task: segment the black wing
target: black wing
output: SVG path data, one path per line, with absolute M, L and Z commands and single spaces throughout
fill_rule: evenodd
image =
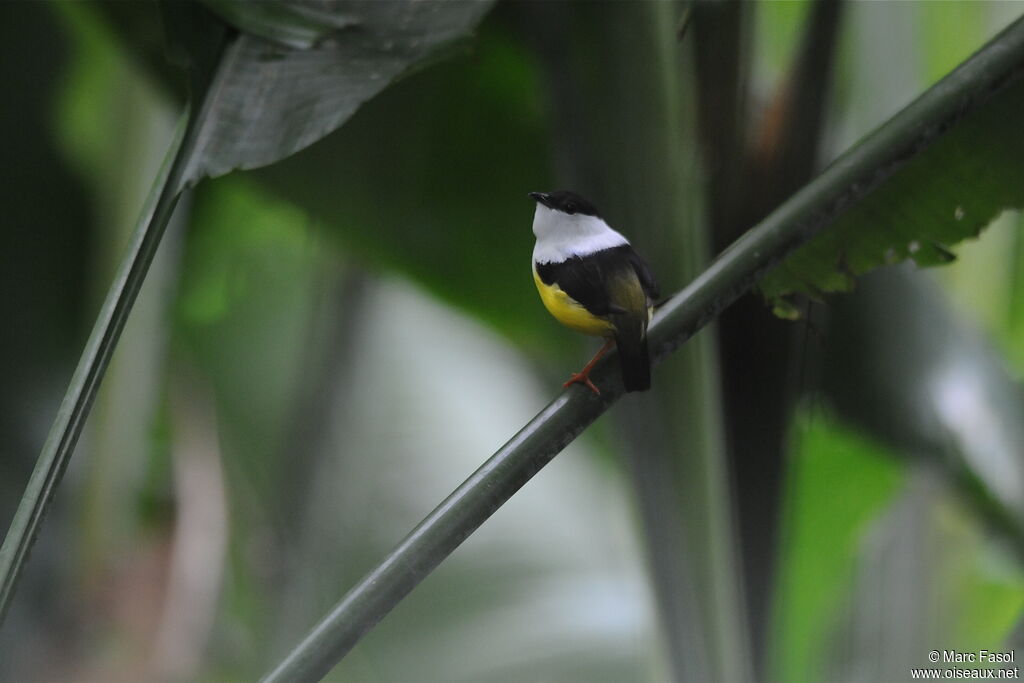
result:
M 606 316 L 616 313 L 626 313 L 625 309 L 611 302 L 607 287 L 608 283 L 624 268 L 633 268 L 649 299 L 657 298 L 657 284 L 648 266 L 629 244 L 603 250 L 581 257 L 573 257 L 559 263 L 536 264 L 538 275 L 545 284 L 556 284 L 591 313 L 597 316 Z
M 585 258 L 573 257 L 558 263 L 537 263 L 536 267 L 538 275 L 545 284 L 555 284 L 595 316 L 607 316 L 620 311 L 611 304 L 606 287 L 607 269 L 605 264 L 589 256 Z
M 660 288 L 652 271 L 646 261 L 631 247 L 627 245 L 629 259 L 649 299 L 653 301 L 657 300 L 660 295 Z

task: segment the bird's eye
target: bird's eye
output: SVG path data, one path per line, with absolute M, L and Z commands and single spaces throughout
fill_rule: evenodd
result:
M 565 212 L 571 215 L 576 213 L 578 209 L 575 203 L 569 202 L 571 203 L 566 204 L 565 208 Z

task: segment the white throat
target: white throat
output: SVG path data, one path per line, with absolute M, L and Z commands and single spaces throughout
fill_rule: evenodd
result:
M 533 224 L 533 231 L 537 238 L 533 254 L 534 263 L 557 263 L 576 256 L 585 256 L 605 249 L 629 244 L 628 240 L 622 235 L 608 226 L 604 220 L 598 217 L 579 214 L 570 215 L 547 207 L 537 203 Z

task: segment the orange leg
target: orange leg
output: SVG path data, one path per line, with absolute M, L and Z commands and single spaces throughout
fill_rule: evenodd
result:
M 589 378 L 589 373 L 596 364 L 611 347 L 614 342 L 613 338 L 609 338 L 601 348 L 579 373 L 572 374 L 569 380 L 564 383 L 562 387 L 568 387 L 575 383 L 582 383 L 592 390 L 595 394 L 600 395 L 600 390 L 593 384 Z

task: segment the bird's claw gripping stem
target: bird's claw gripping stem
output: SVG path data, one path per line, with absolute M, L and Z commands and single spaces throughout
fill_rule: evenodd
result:
M 562 386 L 566 388 L 576 383 L 581 383 L 588 387 L 596 395 L 600 395 L 600 391 L 597 387 L 589 378 L 589 373 L 579 372 L 581 373 L 573 373 L 570 378 Z

